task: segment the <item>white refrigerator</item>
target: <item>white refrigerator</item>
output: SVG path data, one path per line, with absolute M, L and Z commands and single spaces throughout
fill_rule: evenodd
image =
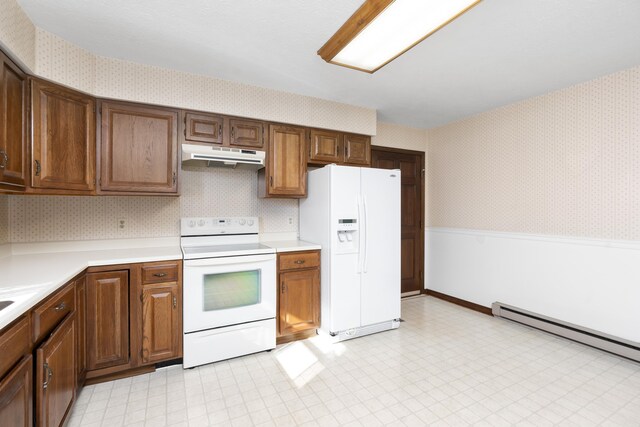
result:
M 400 200 L 401 178 L 399 170 L 392 170 L 332 165 L 308 172 L 308 198 L 300 200 L 300 239 L 321 244 L 321 331 L 342 340 L 399 327 L 401 308 L 400 300 L 401 286 L 401 205 Z

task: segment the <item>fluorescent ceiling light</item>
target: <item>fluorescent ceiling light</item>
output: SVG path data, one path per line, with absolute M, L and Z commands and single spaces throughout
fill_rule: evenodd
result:
M 371 73 L 374 72 L 402 54 L 480 2 L 482 0 L 367 0 L 317 53 L 326 61 L 335 64 Z

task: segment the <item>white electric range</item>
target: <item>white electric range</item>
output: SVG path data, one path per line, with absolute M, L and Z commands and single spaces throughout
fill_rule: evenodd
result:
M 258 217 L 226 217 L 222 218 L 181 218 L 181 244 L 184 260 L 183 290 L 184 312 L 183 317 L 184 322 L 183 366 L 187 368 L 275 348 L 276 342 L 276 260 L 275 249 L 260 244 L 258 236 Z

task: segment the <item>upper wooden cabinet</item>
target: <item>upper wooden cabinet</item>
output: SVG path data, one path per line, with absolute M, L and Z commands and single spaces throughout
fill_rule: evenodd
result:
M 26 184 L 27 168 L 26 164 L 27 156 L 27 77 L 13 62 L 0 51 L 0 181 L 0 189 L 12 191 L 24 191 Z
M 31 186 L 38 189 L 64 190 L 71 192 L 92 192 L 95 188 L 95 100 L 90 96 L 50 83 L 31 78 L 32 157 L 31 174 Z
M 199 112 L 184 111 L 182 114 L 183 118 L 182 122 L 184 127 L 182 134 L 184 143 L 202 143 L 242 148 L 260 149 L 264 149 L 265 135 L 264 128 L 265 124 L 261 121 L 239 118 Z
M 229 143 L 230 146 L 251 148 L 256 149 L 264 149 L 264 122 L 246 119 L 230 118 L 229 121 L 230 134 Z
M 370 166 L 371 162 L 371 137 L 364 135 L 350 134 L 346 134 L 335 131 L 312 129 L 309 132 L 309 142 L 308 163 L 312 164 L 321 165 L 332 163 L 347 165 L 362 166 Z
M 176 110 L 123 103 L 102 101 L 101 106 L 100 190 L 106 192 L 121 192 L 177 194 L 178 184 L 178 145 L 177 134 L 178 114 Z
M 183 112 L 184 120 L 184 129 L 183 133 L 186 143 L 197 142 L 222 145 L 223 141 L 223 117 L 218 115 L 189 112 Z
M 266 167 L 259 171 L 259 196 L 264 197 L 287 197 L 298 198 L 306 196 L 306 179 L 307 175 L 305 129 L 301 128 L 283 125 L 270 125 Z
M 369 136 L 350 134 L 344 134 L 344 152 L 345 158 L 344 162 L 347 164 L 367 166 L 371 165 L 371 139 Z
M 344 158 L 343 151 L 343 138 L 342 134 L 338 132 L 313 129 L 309 133 L 309 162 L 328 163 L 342 163 Z

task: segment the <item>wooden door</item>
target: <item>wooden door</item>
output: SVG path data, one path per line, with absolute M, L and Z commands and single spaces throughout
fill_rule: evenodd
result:
M 33 360 L 30 355 L 23 358 L 21 362 L 11 371 L 10 371 L 0 383 L 0 424 L 15 427 L 33 427 L 33 396 L 32 392 L 33 380 Z
M 178 112 L 170 109 L 149 107 L 125 103 L 101 102 L 101 173 L 100 190 L 107 191 L 153 193 L 177 193 L 178 160 L 177 147 L 177 128 Z
M 75 397 L 76 381 L 75 312 L 67 316 L 63 322 L 56 329 L 48 340 L 40 346 L 36 352 L 36 381 L 35 386 L 36 406 L 36 426 L 57 427 L 62 425 L 70 410 Z
M 307 170 L 306 163 L 305 132 L 303 128 L 280 125 L 270 125 L 269 142 L 266 183 L 268 195 L 288 196 L 293 197 L 306 197 L 306 180 Z
M 31 79 L 32 112 L 32 148 L 31 185 L 36 188 L 66 190 L 90 191 L 95 189 L 95 100 L 90 96 L 47 82 Z
M 320 277 L 318 269 L 310 269 L 308 270 L 290 271 L 280 273 L 279 288 L 280 286 L 279 307 L 279 334 L 282 335 L 290 334 L 319 327 L 320 287 Z
M 424 231 L 423 227 L 424 209 L 424 185 L 423 181 L 424 159 L 424 153 L 415 151 L 394 149 L 382 147 L 372 147 L 372 167 L 386 169 L 401 169 L 401 278 L 401 289 L 403 296 L 420 293 L 424 288 Z
M 142 332 L 142 363 L 151 363 L 163 360 L 169 360 L 180 356 L 180 352 L 182 332 L 181 321 L 182 316 L 181 305 L 181 297 L 177 283 L 167 283 L 163 284 L 144 285 L 142 292 L 142 317 L 143 321 Z
M 345 155 L 344 162 L 351 165 L 368 166 L 371 164 L 371 140 L 370 136 L 350 134 L 345 134 L 344 139 Z
M 187 143 L 196 142 L 223 145 L 223 117 L 221 116 L 211 114 L 188 112 L 184 112 L 184 138 Z
M 10 60 L 0 51 L 0 184 L 0 188 L 11 190 L 23 190 L 26 185 L 27 137 L 27 88 L 26 75 Z
M 230 129 L 229 134 L 229 146 L 242 147 L 256 149 L 264 149 L 264 122 L 245 119 L 233 118 L 229 118 L 229 125 Z
M 309 150 L 309 163 L 319 163 L 323 164 L 328 163 L 341 163 L 344 161 L 343 146 L 342 140 L 343 140 L 342 134 L 338 132 L 312 129 L 309 136 L 310 145 Z
M 76 316 L 77 320 L 76 325 L 77 335 L 76 339 L 77 357 L 77 372 L 78 388 L 84 383 L 84 381 L 86 374 L 86 277 L 82 276 L 75 282 L 76 300 Z
M 127 364 L 129 360 L 129 279 L 127 270 L 115 271 L 87 274 L 86 291 L 86 326 L 87 370 L 92 370 Z

